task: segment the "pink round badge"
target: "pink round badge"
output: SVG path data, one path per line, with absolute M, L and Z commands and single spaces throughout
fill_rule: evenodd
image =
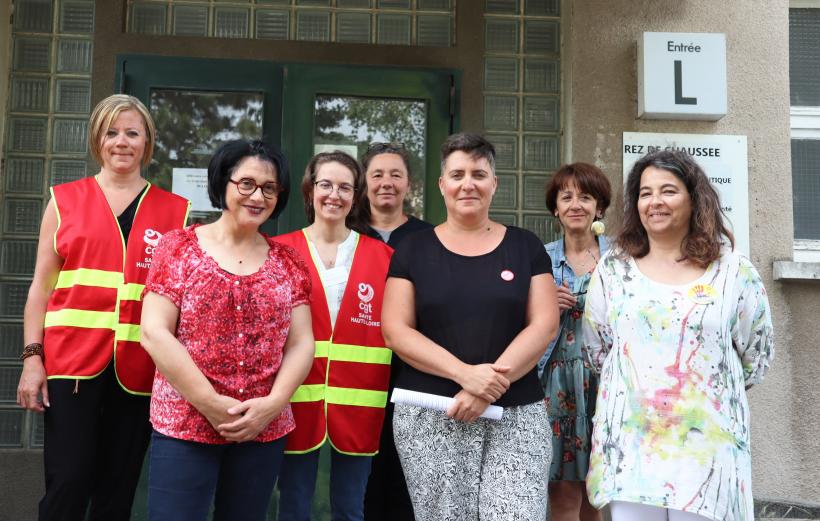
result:
M 503 270 L 500 275 L 503 280 L 507 281 L 511 281 L 513 280 L 515 275 L 512 271 L 508 270 Z

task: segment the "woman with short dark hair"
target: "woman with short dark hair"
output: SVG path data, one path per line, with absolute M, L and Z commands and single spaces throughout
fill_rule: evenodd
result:
M 260 226 L 284 210 L 289 187 L 288 170 L 284 155 L 262 142 L 238 140 L 225 143 L 215 153 L 208 166 L 208 193 L 213 205 L 223 211 L 215 223 L 193 226 L 165 235 L 157 247 L 145 291 L 142 344 L 157 365 L 151 404 L 151 421 L 154 428 L 150 458 L 148 507 L 150 520 L 205 520 L 213 503 L 213 520 L 264 520 L 283 454 L 286 436 L 296 427 L 289 400 L 308 372 L 314 356 L 309 307 L 310 281 L 304 264 L 293 250 L 259 233 Z
M 392 353 L 385 347 L 380 320 L 383 290 L 392 249 L 380 241 L 360 234 L 351 229 L 357 194 L 364 186 L 362 171 L 357 161 L 343 151 L 317 153 L 308 163 L 302 183 L 302 192 L 309 224 L 306 228 L 276 237 L 277 241 L 293 247 L 306 264 L 312 284 L 310 309 L 315 346 L 315 358 L 310 373 L 294 395 L 292 405 L 297 426 L 288 440 L 279 485 L 279 521 L 302 521 L 310 519 L 321 447 L 329 441 L 331 462 L 330 493 L 332 519 L 357 521 L 363 519 L 363 502 L 373 455 L 378 452 L 381 427 L 384 416 Z
M 718 195 L 697 163 L 684 152 L 659 151 L 637 161 L 628 175 L 625 192 L 624 226 L 613 249 L 599 262 L 588 289 L 585 312 L 584 338 L 593 366 L 601 371 L 587 486 L 591 503 L 599 508 L 609 504 L 613 520 L 702 520 L 753 521 L 749 411 L 746 389 L 763 378 L 774 354 L 770 308 L 762 281 L 751 262 L 733 249 L 735 240 L 724 222 Z
M 532 520 L 547 518 L 547 486 L 550 456 L 548 419 L 535 366 L 556 330 L 558 314 L 549 258 L 540 240 L 529 231 L 493 222 L 488 214 L 497 183 L 494 168 L 495 150 L 491 143 L 476 134 L 456 134 L 442 145 L 442 169 L 439 185 L 447 211 L 447 221 L 434 228 L 414 233 L 399 244 L 390 266 L 382 318 L 386 342 L 406 363 L 396 382 L 396 393 L 412 397 L 422 393 L 439 397 L 450 403 L 446 411 L 426 406 L 423 401 L 396 403 L 393 426 L 395 439 L 417 520 Z M 500 420 L 481 417 L 492 403 L 504 408 Z
M 582 325 L 585 296 L 590 278 L 600 258 L 609 249 L 609 239 L 603 235 L 603 218 L 611 200 L 610 183 L 602 171 L 593 165 L 581 162 L 561 166 L 553 175 L 545 190 L 546 206 L 561 224 L 563 237 L 544 246 L 552 261 L 552 271 L 557 287 L 558 304 L 561 315 L 558 336 L 551 342 L 539 364 L 539 372 L 545 392 L 552 433 L 552 461 L 550 473 L 550 518 L 554 521 L 595 521 L 601 519 L 600 513 L 589 504 L 584 484 L 588 468 L 592 427 L 591 422 L 597 390 L 597 380 L 583 351 Z

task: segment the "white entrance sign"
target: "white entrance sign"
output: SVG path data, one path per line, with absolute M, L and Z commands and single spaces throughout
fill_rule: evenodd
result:
M 749 257 L 749 219 L 747 141 L 746 136 L 648 133 L 623 132 L 623 180 L 626 184 L 627 177 L 635 162 L 648 153 L 666 149 L 684 150 L 689 153 L 702 168 L 720 196 L 721 207 L 728 219 L 727 226 L 734 233 L 736 250 Z
M 701 33 L 674 33 L 644 32 L 638 42 L 638 117 L 648 119 L 687 119 L 718 120 L 727 114 L 726 40 L 725 34 Z
M 212 212 L 221 211 L 212 206 L 208 195 L 207 180 L 207 168 L 173 168 L 172 173 L 172 192 L 186 198 L 191 201 L 191 212 Z

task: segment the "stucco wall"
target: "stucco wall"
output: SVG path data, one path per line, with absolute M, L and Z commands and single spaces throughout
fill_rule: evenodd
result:
M 567 49 L 565 60 L 572 64 L 571 89 L 571 160 L 593 161 L 607 172 L 615 186 L 620 186 L 622 175 L 622 131 L 748 135 L 751 257 L 765 281 L 773 311 L 776 334 L 776 359 L 765 382 L 748 392 L 752 408 L 753 475 L 755 497 L 820 503 L 820 402 L 817 389 L 820 378 L 820 353 L 815 326 L 820 316 L 820 283 L 774 282 L 771 277 L 773 260 L 790 258 L 793 238 L 789 132 L 788 30 L 788 1 L 736 0 L 728 3 L 709 0 L 686 0 L 678 2 L 660 2 L 653 0 L 577 0 L 568 4 L 571 27 L 565 33 Z M 637 120 L 637 40 L 643 31 L 714 32 L 727 34 L 728 115 L 716 122 Z

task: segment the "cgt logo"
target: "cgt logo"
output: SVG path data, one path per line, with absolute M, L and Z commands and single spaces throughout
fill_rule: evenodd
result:
M 156 247 L 163 235 L 159 232 L 155 230 L 151 229 L 146 229 L 144 235 L 144 242 L 150 246 L 148 247 Z M 149 253 L 147 250 L 146 248 L 146 253 Z M 153 253 L 152 249 L 150 253 Z
M 163 234 L 153 229 L 146 229 L 143 238 L 145 245 L 144 252 L 145 256 L 143 260 L 136 263 L 137 267 L 148 269 L 151 265 L 154 251 L 161 239 Z
M 375 293 L 373 287 L 366 283 L 359 283 L 358 288 L 358 296 L 361 302 L 359 304 L 359 309 L 363 312 L 368 314 L 372 313 L 372 305 L 370 302 L 373 298 Z

